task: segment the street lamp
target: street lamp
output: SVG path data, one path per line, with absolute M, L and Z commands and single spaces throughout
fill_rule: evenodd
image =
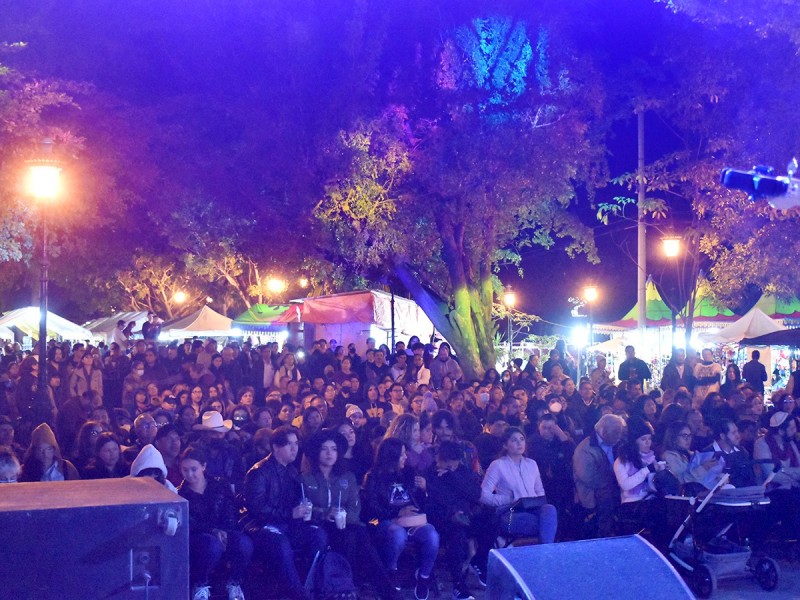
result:
M 277 295 L 281 294 L 287 290 L 288 286 L 287 282 L 283 279 L 276 277 L 272 277 L 267 280 L 266 285 L 268 291 L 273 295 Z
M 178 290 L 180 291 L 175 292 L 173 296 L 173 299 L 176 304 L 182 304 L 186 302 L 188 297 L 186 293 L 184 291 Z
M 507 310 L 507 330 L 509 359 L 508 357 L 509 370 L 511 368 L 511 364 L 513 348 L 512 325 L 512 310 L 516 303 L 516 295 L 509 285 L 505 289 L 503 297 L 503 303 Z
M 667 236 L 662 238 L 662 246 L 665 256 L 669 258 L 677 258 L 681 251 L 681 238 L 676 236 Z
M 48 253 L 47 224 L 48 204 L 54 201 L 61 193 L 61 169 L 58 162 L 52 156 L 53 139 L 45 138 L 42 143 L 42 151 L 40 157 L 29 162 L 26 185 L 26 191 L 40 206 L 40 289 L 39 308 L 40 312 L 39 335 L 39 363 L 37 387 L 37 406 L 35 418 L 37 422 L 46 422 L 51 415 L 49 398 L 46 387 L 48 383 L 47 372 L 47 323 L 48 301 Z
M 583 294 L 584 300 L 586 304 L 589 327 L 588 338 L 588 344 L 589 348 L 593 347 L 593 306 L 599 297 L 599 291 L 596 285 L 590 284 L 584 287 Z M 588 357 L 588 371 L 591 373 L 594 361 L 594 355 L 590 350 Z
M 302 289 L 306 289 L 309 285 L 309 279 L 304 276 L 299 279 L 299 284 Z

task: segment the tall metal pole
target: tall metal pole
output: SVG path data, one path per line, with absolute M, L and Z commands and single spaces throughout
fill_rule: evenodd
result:
M 587 374 L 590 375 L 594 366 L 594 353 L 590 350 L 593 345 L 593 306 L 591 301 L 588 304 L 589 333 L 589 349 L 587 359 Z
M 509 351 L 508 366 L 510 371 L 512 364 L 513 341 L 512 334 L 512 324 L 511 311 L 509 308 L 507 328 L 508 343 Z
M 391 353 L 395 353 L 395 327 L 395 295 L 393 290 L 393 286 L 390 285 L 391 299 L 390 298 L 391 312 Z
M 38 408 L 36 417 L 38 422 L 48 421 L 51 416 L 49 396 L 47 390 L 48 379 L 47 374 L 48 361 L 47 356 L 47 322 L 48 300 L 48 266 L 47 243 L 47 211 L 45 206 L 40 204 L 41 236 L 40 261 L 40 293 L 39 304 L 40 312 L 39 335 L 39 363 L 37 388 Z
M 637 175 L 638 208 L 637 245 L 637 297 L 638 313 L 637 324 L 640 344 L 643 344 L 646 326 L 646 291 L 647 269 L 646 242 L 646 228 L 644 208 L 645 198 L 645 166 L 644 109 L 639 109 L 637 113 L 638 162 Z

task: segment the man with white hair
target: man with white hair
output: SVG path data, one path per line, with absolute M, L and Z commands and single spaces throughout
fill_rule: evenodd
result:
M 614 535 L 614 518 L 617 507 L 620 502 L 620 490 L 613 471 L 614 449 L 621 439 L 625 428 L 625 421 L 618 415 L 607 414 L 602 416 L 595 425 L 593 434 L 584 439 L 577 447 L 573 456 L 573 473 L 578 501 L 585 513 L 584 523 L 592 523 L 585 533 L 587 537 L 608 537 Z

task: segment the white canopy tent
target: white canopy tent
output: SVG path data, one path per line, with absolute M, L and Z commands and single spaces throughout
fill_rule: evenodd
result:
M 29 306 L 4 313 L 0 320 L 0 328 L 16 328 L 31 337 L 38 338 L 39 334 L 39 316 L 40 312 L 38 307 Z M 49 337 L 58 337 L 65 340 L 78 341 L 90 340 L 94 337 L 91 331 L 74 323 L 54 313 L 47 311 L 47 331 Z
M 204 306 L 197 311 L 185 317 L 168 322 L 162 325 L 160 339 L 180 339 L 188 337 L 237 337 L 242 335 L 241 331 L 232 328 L 232 320 L 207 306 Z
M 124 312 L 116 313 L 111 316 L 99 318 L 85 323 L 84 327 L 93 333 L 95 337 L 106 341 L 115 328 L 118 321 L 123 320 L 127 323 L 133 320 L 136 324 L 134 329 L 137 333 L 141 331 L 141 327 L 147 319 L 148 311 L 134 311 L 130 312 Z
M 746 338 L 752 338 L 783 330 L 786 328 L 771 318 L 755 305 L 751 310 L 738 320 L 726 327 L 715 333 L 709 333 L 701 334 L 701 339 L 707 343 L 737 343 Z

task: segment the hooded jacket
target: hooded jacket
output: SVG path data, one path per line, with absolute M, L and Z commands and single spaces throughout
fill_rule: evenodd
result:
M 34 452 L 40 445 L 45 444 L 52 446 L 54 449 L 54 461 L 57 466 L 56 468 L 63 474 L 65 480 L 76 480 L 80 478 L 77 470 L 71 462 L 62 458 L 60 447 L 50 426 L 46 423 L 43 423 L 34 429 L 31 435 L 31 441 L 23 461 L 22 470 L 19 480 L 21 482 L 41 481 L 43 476 L 43 468 L 39 460 L 35 458 Z
M 164 485 L 169 490 L 177 493 L 176 489 L 170 481 L 166 479 L 167 475 L 167 467 L 160 452 L 151 444 L 146 444 L 131 464 L 131 477 L 137 477 L 143 470 L 153 468 L 158 468 L 162 473 L 165 480 Z

